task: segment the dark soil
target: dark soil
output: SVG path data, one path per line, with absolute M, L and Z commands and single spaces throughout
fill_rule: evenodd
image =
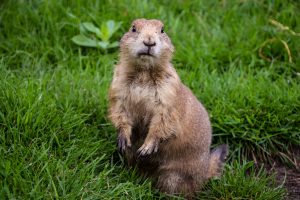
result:
M 275 172 L 276 176 L 276 180 L 279 185 L 283 183 L 284 183 L 284 185 L 287 190 L 288 194 L 286 199 L 289 200 L 300 200 L 300 148 L 293 148 L 293 149 L 292 153 L 293 157 L 294 168 L 287 167 L 287 166 L 279 162 L 274 162 L 274 163 L 271 167 L 270 165 L 265 168 L 271 173 Z
M 270 172 L 275 172 L 276 174 L 276 180 L 278 184 L 282 184 L 284 181 L 284 185 L 287 190 L 288 193 L 287 200 L 300 200 L 300 174 L 299 170 L 287 168 L 287 167 L 281 164 L 275 164 L 272 168 Z

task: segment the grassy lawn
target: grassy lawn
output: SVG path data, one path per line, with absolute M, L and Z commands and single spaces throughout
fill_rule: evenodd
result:
M 118 47 L 104 52 L 103 49 L 79 47 L 72 42 L 71 38 L 80 33 L 79 26 L 81 22 L 91 22 L 98 26 L 103 22 L 110 19 L 123 22 L 121 28 L 113 37 L 113 41 L 118 41 L 124 32 L 128 30 L 132 20 L 140 17 L 161 19 L 165 24 L 165 30 L 171 38 L 176 49 L 173 62 L 183 82 L 189 86 L 206 107 L 210 114 L 214 132 L 213 144 L 228 143 L 230 147 L 230 154 L 224 175 L 221 179 L 211 181 L 199 195 L 199 199 L 283 199 L 288 195 L 282 183 L 275 182 L 275 174 L 271 175 L 264 168 L 258 167 L 265 163 L 281 162 L 288 168 L 300 168 L 293 150 L 300 147 L 300 2 L 289 0 L 270 0 L 150 1 L 106 1 L 6 0 L 0 3 L 0 199 L 162 199 L 166 197 L 153 188 L 150 181 L 139 177 L 136 171 L 127 169 L 116 148 L 116 132 L 107 118 L 107 92 L 112 77 L 113 65 L 118 61 Z

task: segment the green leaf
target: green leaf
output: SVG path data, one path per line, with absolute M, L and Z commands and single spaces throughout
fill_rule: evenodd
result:
M 101 26 L 101 32 L 102 34 L 100 38 L 101 38 L 101 40 L 105 41 L 109 41 L 110 37 L 111 37 L 108 27 L 107 28 L 106 24 L 103 23 Z
M 97 42 L 98 41 L 89 38 L 83 35 L 77 35 L 75 36 L 71 39 L 75 44 L 82 46 L 89 47 L 98 47 Z
M 104 49 L 107 49 L 109 44 L 109 42 L 105 41 L 100 41 L 99 43 L 98 41 L 98 46 L 99 46 Z
M 102 34 L 100 38 L 104 41 L 109 41 L 109 40 L 116 31 L 120 28 L 121 24 L 121 22 L 116 23 L 116 22 L 112 20 L 108 20 L 108 21 L 105 22 L 107 23 L 102 23 L 101 28 L 101 32 Z
M 107 28 L 110 33 L 113 33 L 115 29 L 115 22 L 112 20 L 110 20 L 106 22 L 106 24 Z
M 113 35 L 120 27 L 121 26 L 121 22 L 116 23 L 115 21 L 111 20 L 110 20 L 106 22 L 106 25 L 111 35 Z
M 119 46 L 119 42 L 116 41 L 108 45 L 108 48 L 114 48 Z
M 84 24 L 80 24 L 79 27 L 80 33 L 83 34 L 88 34 L 88 32 L 84 26 L 82 25 Z
M 100 37 L 101 33 L 100 29 L 96 27 L 93 23 L 88 22 L 84 22 L 83 24 L 82 22 L 83 27 L 87 30 L 94 33 L 99 37 Z

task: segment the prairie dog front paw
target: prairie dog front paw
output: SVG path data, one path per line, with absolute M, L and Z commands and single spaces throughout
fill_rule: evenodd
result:
M 146 140 L 143 145 L 139 148 L 137 152 L 139 156 L 144 156 L 149 155 L 153 153 L 156 153 L 158 150 L 159 143 L 159 139 L 152 139 L 150 140 Z
M 127 149 L 125 148 L 131 147 L 131 144 L 130 133 L 125 132 L 124 129 L 120 129 L 118 135 L 117 141 L 118 145 L 118 148 L 121 153 L 125 153 L 123 152 Z

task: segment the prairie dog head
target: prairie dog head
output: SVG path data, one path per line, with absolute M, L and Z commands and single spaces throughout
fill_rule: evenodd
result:
M 131 26 L 129 30 L 122 38 L 120 44 L 121 55 L 121 59 L 126 59 L 126 61 L 131 63 L 137 66 L 144 67 L 162 65 L 170 61 L 174 48 L 168 36 L 164 31 L 164 25 L 161 21 L 154 19 L 149 20 L 143 19 L 138 19 L 133 21 Z

